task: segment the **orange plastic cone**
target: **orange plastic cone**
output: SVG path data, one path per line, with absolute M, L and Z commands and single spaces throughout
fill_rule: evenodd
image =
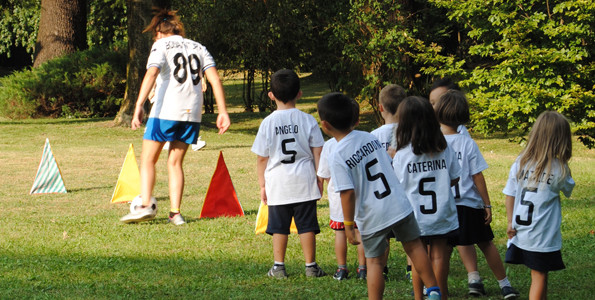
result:
M 245 216 L 241 205 L 239 201 L 226 165 L 221 150 L 220 153 L 216 169 L 212 177 L 199 218 L 213 218 L 223 216 Z

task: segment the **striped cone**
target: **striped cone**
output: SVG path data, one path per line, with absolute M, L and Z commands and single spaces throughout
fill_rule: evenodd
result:
M 46 142 L 44 148 L 41 160 L 30 194 L 49 193 L 67 193 L 61 174 L 60 170 L 51 150 L 49 139 L 46 138 Z

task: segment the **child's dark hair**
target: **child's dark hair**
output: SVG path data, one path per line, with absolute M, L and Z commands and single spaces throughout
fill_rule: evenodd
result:
M 460 87 L 453 81 L 449 78 L 441 78 L 434 81 L 431 88 L 431 91 L 436 89 L 440 87 L 444 87 L 450 90 L 456 90 L 460 91 Z
M 397 111 L 397 116 L 399 120 L 399 124 L 396 130 L 396 149 L 397 151 L 411 144 L 413 149 L 413 154 L 420 155 L 426 153 L 434 153 L 441 152 L 447 147 L 447 143 L 440 129 L 440 126 L 430 103 L 427 99 L 417 96 L 409 96 L 403 100 Z
M 321 121 L 326 121 L 336 129 L 342 131 L 348 131 L 356 122 L 354 120 L 356 113 L 354 112 L 355 108 L 354 101 L 347 96 L 339 92 L 335 92 L 327 94 L 320 99 L 317 105 L 318 111 Z
M 166 34 L 172 33 L 176 35 L 185 36 L 185 33 L 183 25 L 178 16 L 176 15 L 177 11 L 173 11 L 165 9 L 159 8 L 153 8 L 154 15 L 150 23 L 143 31 L 143 33 L 148 32 L 152 32 L 154 36 L 159 32 Z
M 353 115 L 351 124 L 353 128 L 354 127 L 358 124 L 359 120 L 360 107 L 358 102 L 353 99 L 350 98 L 351 101 L 353 106 Z
M 436 104 L 435 113 L 437 118 L 440 123 L 454 128 L 467 123 L 470 119 L 469 106 L 466 98 L 463 92 L 456 90 L 449 90 L 441 96 L 440 101 Z
M 297 96 L 300 90 L 300 81 L 298 76 L 293 70 L 285 69 L 281 69 L 276 72 L 272 75 L 270 83 L 271 91 L 277 100 L 281 101 L 284 103 L 294 100 Z
M 383 88 L 380 92 L 379 97 L 379 102 L 390 114 L 394 115 L 396 112 L 399 105 L 403 99 L 407 96 L 405 90 L 401 86 L 394 84 L 389 84 Z

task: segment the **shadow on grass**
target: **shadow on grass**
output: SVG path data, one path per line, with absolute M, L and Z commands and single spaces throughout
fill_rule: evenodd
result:
M 76 124 L 95 123 L 100 122 L 109 121 L 113 120 L 113 117 L 106 117 L 102 118 L 95 118 L 73 119 L 60 118 L 52 119 L 47 118 L 37 119 L 25 119 L 13 120 L 5 121 L 7 120 L 0 121 L 0 125 L 35 125 L 44 124 L 61 125 Z

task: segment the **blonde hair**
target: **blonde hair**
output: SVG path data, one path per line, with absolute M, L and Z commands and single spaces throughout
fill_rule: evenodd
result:
M 165 9 L 157 8 L 153 8 L 154 15 L 150 23 L 143 31 L 143 33 L 148 32 L 152 32 L 154 36 L 159 32 L 167 34 L 171 33 L 176 35 L 185 36 L 185 33 L 183 25 L 178 16 L 176 15 L 177 11 L 173 11 Z
M 572 155 L 572 136 L 569 122 L 564 116 L 557 112 L 553 111 L 547 111 L 540 114 L 532 128 L 527 145 L 521 153 L 519 157 L 519 170 L 517 174 L 517 179 L 521 180 L 525 172 L 530 169 L 534 168 L 534 171 L 528 179 L 530 184 L 538 185 L 539 179 L 544 173 L 550 174 L 552 169 L 552 164 L 556 159 L 560 163 L 561 171 L 561 178 L 565 178 L 569 172 L 567 164 Z

